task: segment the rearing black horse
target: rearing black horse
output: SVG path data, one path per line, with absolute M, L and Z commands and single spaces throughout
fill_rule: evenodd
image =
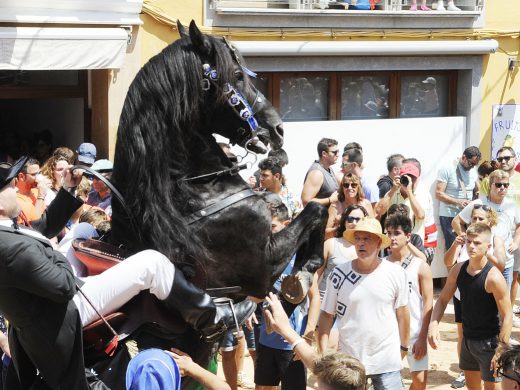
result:
M 126 209 L 116 201 L 113 205 L 113 232 L 115 240 L 133 251 L 152 248 L 163 253 L 177 265 L 190 264 L 199 276 L 202 271 L 202 288 L 213 287 L 242 286 L 242 291 L 233 297 L 240 299 L 246 296 L 263 297 L 297 250 L 296 268 L 305 290 L 310 284 L 313 272 L 321 265 L 324 228 L 327 215 L 325 208 L 312 201 L 288 227 L 278 234 L 272 235 L 270 214 L 263 199 L 252 192 L 215 141 L 213 132 L 229 138 L 230 142 L 245 146 L 255 136 L 275 149 L 283 145 L 283 131 L 281 119 L 271 105 L 253 85 L 240 55 L 225 39 L 204 35 L 192 21 L 188 32 L 178 23 L 181 38 L 152 58 L 139 72 L 130 86 L 123 108 L 118 131 L 112 180 L 126 200 Z M 248 117 L 253 112 L 259 127 Z M 189 275 L 191 269 L 184 267 L 183 271 Z

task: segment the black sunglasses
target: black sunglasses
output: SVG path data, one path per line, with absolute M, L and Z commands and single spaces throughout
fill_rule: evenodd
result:
M 500 183 L 492 183 L 494 184 L 496 188 L 500 188 L 505 187 L 503 188 L 508 188 L 510 183 L 504 183 L 498 182 Z
M 520 382 L 518 378 L 505 374 L 501 367 L 497 369 L 497 374 L 502 377 L 509 379 L 519 384 L 520 386 Z
M 353 189 L 357 188 L 358 186 L 358 184 L 356 183 L 343 183 L 343 187 L 345 188 L 349 188 L 349 187 Z
M 346 219 L 347 222 L 350 223 L 356 222 L 356 223 L 360 221 L 363 218 L 357 217 L 347 216 Z
M 491 207 L 487 205 L 479 204 L 475 204 L 474 207 L 474 209 L 478 209 L 482 208 L 484 211 L 489 212 L 491 209 Z
M 499 157 L 498 156 L 497 161 L 501 163 L 504 162 L 502 161 L 509 162 L 510 159 L 514 157 L 512 156 L 504 156 L 503 157 Z

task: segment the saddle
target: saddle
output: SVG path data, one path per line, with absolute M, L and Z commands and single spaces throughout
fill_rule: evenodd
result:
M 72 241 L 72 246 L 75 251 L 75 255 L 86 268 L 88 276 L 93 276 L 99 274 L 126 259 L 130 254 L 124 249 L 99 240 L 91 239 L 82 240 L 78 239 Z
M 155 296 L 146 290 L 134 297 L 117 312 L 104 316 L 83 328 L 84 351 L 86 355 L 90 353 L 94 355 L 102 351 L 111 356 L 115 348 L 113 344 L 125 339 L 139 328 L 144 328 L 155 335 L 167 340 L 186 331 L 187 326 L 180 315 L 176 316 L 166 309 Z M 93 239 L 74 240 L 72 244 L 77 258 L 86 267 L 88 276 L 94 276 L 125 260 L 130 254 L 126 249 L 108 243 Z M 202 289 L 206 287 L 206 273 L 199 264 L 176 263 L 176 267 L 183 269 L 190 266 L 193 276 L 190 281 Z M 241 286 L 207 289 L 205 291 L 218 301 L 226 300 L 225 295 L 240 292 Z

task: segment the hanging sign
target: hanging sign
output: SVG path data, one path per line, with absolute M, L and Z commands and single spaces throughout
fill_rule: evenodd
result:
M 517 156 L 518 161 L 520 158 L 520 105 L 516 104 L 506 104 L 502 105 L 493 105 L 492 120 L 491 145 L 491 157 L 496 159 L 497 152 L 501 147 L 506 146 L 512 147 L 515 151 Z

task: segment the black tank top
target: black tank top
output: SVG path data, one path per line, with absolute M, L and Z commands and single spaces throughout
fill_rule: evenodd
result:
M 493 265 L 489 261 L 479 274 L 472 276 L 466 271 L 469 264 L 469 259 L 461 267 L 457 280 L 457 286 L 460 292 L 461 302 L 462 322 L 463 334 L 465 338 L 479 340 L 487 339 L 495 337 L 499 334 L 500 330 L 499 318 L 497 305 L 493 295 L 485 291 L 485 281 L 490 270 Z
M 304 181 L 305 182 L 309 173 L 314 170 L 317 170 L 323 173 L 323 183 L 318 192 L 315 198 L 322 199 L 330 197 L 333 193 L 339 189 L 339 185 L 333 172 L 331 168 L 326 169 L 318 162 L 320 161 L 315 161 L 311 166 L 307 172 Z

